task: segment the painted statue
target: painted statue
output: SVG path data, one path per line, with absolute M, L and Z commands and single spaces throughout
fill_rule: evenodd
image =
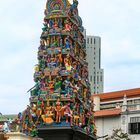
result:
M 62 19 L 59 18 L 58 21 L 58 27 L 61 28 L 62 28 Z
M 56 123 L 60 123 L 61 121 L 62 113 L 62 108 L 63 110 L 62 106 L 62 102 L 61 104 L 60 99 L 59 97 L 56 102 L 55 108 L 56 116 Z
M 62 82 L 60 79 L 61 78 L 56 78 L 56 81 L 54 83 L 54 90 L 55 92 L 59 92 L 61 88 Z
M 49 23 L 49 27 L 52 28 L 53 26 L 53 22 L 50 18 Z
M 70 46 L 68 38 L 66 38 L 65 42 L 65 46 L 66 50 L 70 50 Z
M 68 19 L 66 19 L 64 25 L 65 23 L 64 31 L 69 32 L 71 31 L 71 24 Z
M 68 123 L 69 122 L 69 118 L 70 120 L 70 124 L 72 120 L 71 121 L 72 117 L 72 112 L 70 108 L 70 104 L 67 104 L 64 109 L 64 114 L 66 118 L 66 123 Z
M 43 121 L 47 124 L 50 124 L 54 122 L 53 118 L 53 114 L 54 115 L 52 111 L 52 107 L 49 105 L 49 101 L 47 101 L 47 106 L 45 107 L 44 114 L 42 116 Z

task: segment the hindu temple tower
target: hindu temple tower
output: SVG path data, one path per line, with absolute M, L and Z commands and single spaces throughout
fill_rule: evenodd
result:
M 38 62 L 35 67 L 35 71 L 34 76 L 35 86 L 29 90 L 31 96 L 30 99 L 30 104 L 27 108 L 22 115 L 22 131 L 28 135 L 30 135 L 34 137 L 38 136 L 46 140 L 66 140 L 95 140 L 96 134 L 96 129 L 94 121 L 94 114 L 93 109 L 94 105 L 90 98 L 91 94 L 90 88 L 90 84 L 88 78 L 88 72 L 86 58 L 86 44 L 83 33 L 84 29 L 82 25 L 82 20 L 78 12 L 78 0 L 73 0 L 72 4 L 67 0 L 48 0 L 46 4 L 45 15 L 43 22 L 42 33 L 40 39 L 40 43 L 37 54 Z

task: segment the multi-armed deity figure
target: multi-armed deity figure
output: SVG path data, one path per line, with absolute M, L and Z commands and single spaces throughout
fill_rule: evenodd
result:
M 31 95 L 30 100 L 30 104 L 27 108 L 23 113 L 22 120 L 22 124 L 23 132 L 32 136 L 37 136 L 37 128 L 42 127 L 59 127 L 63 126 L 68 127 L 76 127 L 81 130 L 86 132 L 91 135 L 96 135 L 96 130 L 94 120 L 92 101 L 90 99 L 91 94 L 90 90 L 90 86 L 88 78 L 88 73 L 86 59 L 85 43 L 85 39 L 83 34 L 83 30 L 82 21 L 78 13 L 78 0 L 73 0 L 73 4 L 70 4 L 68 0 L 48 0 L 46 6 L 45 14 L 41 37 L 40 40 L 40 45 L 38 49 L 38 62 L 35 66 L 34 80 L 36 84 L 30 91 Z

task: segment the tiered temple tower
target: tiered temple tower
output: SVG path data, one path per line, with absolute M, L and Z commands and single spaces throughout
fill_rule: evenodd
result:
M 68 0 L 48 0 L 46 6 L 43 30 L 40 40 L 40 45 L 38 49 L 38 64 L 36 64 L 34 76 L 35 86 L 28 91 L 31 93 L 30 104 L 27 108 L 23 113 L 22 118 L 22 126 L 23 132 L 29 135 L 34 136 L 38 135 L 42 138 L 51 140 L 53 139 L 50 135 L 50 131 L 56 130 L 51 134 L 54 135 L 58 132 L 56 131 L 65 130 L 61 133 L 65 133 L 66 130 L 74 130 L 71 134 L 75 135 L 74 132 L 76 131 L 90 137 L 92 139 L 96 134 L 96 130 L 94 121 L 93 108 L 93 103 L 90 98 L 91 94 L 89 81 L 88 78 L 88 73 L 86 60 L 85 41 L 83 33 L 84 29 L 82 25 L 82 21 L 78 13 L 78 0 L 73 0 L 73 4 L 70 4 Z M 78 134 L 76 139 L 76 136 L 74 140 L 78 139 Z M 57 133 L 60 134 L 61 132 Z

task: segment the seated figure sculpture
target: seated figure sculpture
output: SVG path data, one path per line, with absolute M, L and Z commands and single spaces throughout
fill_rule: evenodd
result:
M 65 26 L 63 31 L 68 32 L 72 31 L 71 30 L 71 25 L 68 19 L 66 19 L 64 25 L 65 23 L 64 27 Z
M 50 124 L 54 122 L 53 117 L 54 113 L 53 115 L 52 108 L 49 104 L 49 102 L 48 102 L 46 107 L 44 111 L 44 114 L 42 116 L 43 121 L 47 124 Z

